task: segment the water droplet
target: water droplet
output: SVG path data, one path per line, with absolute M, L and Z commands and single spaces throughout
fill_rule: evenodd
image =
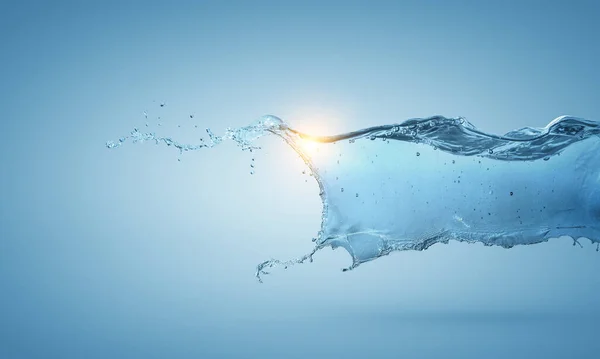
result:
M 161 103 L 160 106 L 160 107 L 164 107 L 165 105 L 165 103 Z
M 355 197 L 359 197 L 359 194 L 357 193 L 356 192 Z
M 255 171 L 254 173 L 254 170 L 251 170 L 250 173 L 252 175 L 254 175 Z
M 452 160 L 452 164 L 455 164 L 455 160 Z
M 488 152 L 489 154 L 493 154 L 493 152 L 494 154 L 493 149 L 489 149 Z
M 342 186 L 341 191 L 342 192 L 344 192 L 344 188 Z
M 420 156 L 420 152 L 416 152 L 416 156 Z
M 193 116 L 195 115 L 191 114 L 189 115 L 190 119 L 193 119 L 195 117 Z
M 547 156 L 547 157 L 542 158 L 544 159 L 542 160 L 547 161 L 551 158 Z
M 510 195 L 510 196 L 514 196 L 512 195 L 514 194 L 511 190 Z

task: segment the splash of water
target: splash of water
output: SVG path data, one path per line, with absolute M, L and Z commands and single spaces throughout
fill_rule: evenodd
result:
M 395 251 L 408 250 L 424 250 L 437 243 L 446 243 L 451 240 L 500 246 L 506 248 L 543 242 L 555 237 L 570 236 L 577 245 L 579 238 L 587 238 L 593 243 L 600 243 L 600 123 L 567 116 L 559 117 L 542 129 L 524 128 L 500 136 L 484 133 L 462 118 L 433 117 L 424 119 L 412 119 L 399 124 L 374 127 L 340 135 L 324 137 L 313 136 L 296 131 L 274 116 L 265 116 L 249 126 L 237 129 L 228 129 L 224 136 L 216 136 L 208 130 L 211 142 L 185 146 L 171 139 L 135 130 L 117 142 L 107 142 L 107 148 L 117 147 L 129 139 L 135 142 L 150 140 L 177 148 L 180 152 L 212 147 L 227 139 L 233 140 L 244 149 L 255 149 L 254 141 L 269 133 L 281 137 L 302 157 L 318 183 L 323 206 L 321 227 L 312 252 L 297 259 L 286 261 L 271 259 L 258 264 L 256 274 L 258 279 L 272 267 L 292 265 L 310 260 L 317 251 L 326 247 L 342 247 L 351 255 L 352 263 L 347 270 Z

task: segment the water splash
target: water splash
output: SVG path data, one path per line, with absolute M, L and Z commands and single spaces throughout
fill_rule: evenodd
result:
M 321 227 L 312 252 L 297 259 L 286 261 L 271 259 L 258 264 L 256 274 L 258 280 L 274 266 L 288 266 L 310 260 L 317 251 L 325 247 L 343 247 L 352 257 L 352 263 L 346 270 L 352 269 L 363 263 L 399 250 L 424 250 L 437 243 L 446 243 L 451 240 L 510 248 L 514 246 L 539 243 L 555 237 L 570 236 L 576 245 L 583 236 L 593 243 L 600 243 L 600 123 L 567 116 L 559 117 L 542 129 L 524 128 L 500 136 L 484 133 L 462 118 L 433 117 L 424 119 L 412 119 L 399 124 L 374 127 L 334 136 L 313 136 L 296 131 L 274 116 L 265 116 L 247 127 L 227 130 L 224 136 L 216 136 L 207 129 L 211 142 L 194 145 L 181 144 L 173 140 L 135 130 L 117 142 L 108 142 L 107 147 L 115 149 L 129 139 L 136 143 L 151 140 L 178 148 L 180 152 L 212 147 L 227 139 L 235 141 L 242 149 L 258 149 L 253 142 L 267 134 L 280 136 L 302 157 L 319 186 L 323 206 Z
M 228 128 L 223 136 L 217 136 L 209 129 L 206 130 L 211 142 L 205 143 L 202 139 L 200 144 L 183 144 L 169 137 L 163 137 L 157 136 L 154 132 L 148 133 L 140 132 L 138 128 L 134 128 L 129 135 L 122 137 L 117 141 L 107 141 L 105 145 L 110 149 L 119 147 L 128 140 L 134 143 L 142 143 L 146 141 L 153 141 L 157 144 L 162 143 L 177 148 L 180 153 L 197 150 L 205 148 L 211 148 L 219 144 L 224 140 L 233 140 L 244 150 L 261 149 L 253 144 L 257 139 L 268 133 L 278 133 L 284 131 L 287 127 L 282 120 L 274 116 L 264 116 L 250 125 L 242 128 L 234 129 Z

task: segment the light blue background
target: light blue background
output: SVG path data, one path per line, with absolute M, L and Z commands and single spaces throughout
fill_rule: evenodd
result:
M 317 184 L 301 174 L 302 162 L 276 138 L 263 140 L 264 149 L 256 154 L 256 175 L 249 175 L 250 155 L 229 144 L 179 157 L 173 149 L 144 143 L 107 151 L 103 142 L 117 139 L 137 126 L 185 140 L 198 140 L 207 126 L 220 133 L 271 112 L 305 132 L 330 134 L 430 115 L 463 116 L 483 130 L 498 133 L 525 126 L 541 127 L 563 113 L 600 121 L 600 7 L 592 2 L 390 2 L 216 2 L 162 3 L 117 1 L 97 3 L 3 2 L 0 11 L 0 135 L 0 359 L 41 358 L 421 358 L 596 358 L 599 345 L 600 256 L 586 240 L 582 250 L 567 239 L 509 250 L 464 244 L 437 245 L 427 251 L 396 253 L 343 274 L 340 270 L 351 262 L 342 250 L 320 252 L 313 263 L 275 272 L 260 286 L 253 277 L 255 265 L 266 258 L 293 258 L 309 251 L 319 226 L 320 208 Z

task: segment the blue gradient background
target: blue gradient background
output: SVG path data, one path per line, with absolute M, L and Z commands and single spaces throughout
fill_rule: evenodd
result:
M 483 130 L 497 134 L 525 126 L 542 126 L 563 113 L 600 121 L 600 7 L 592 2 L 403 2 L 247 2 L 182 3 L 124 2 L 85 3 L 3 2 L 0 11 L 0 99 L 2 119 L 0 123 L 0 358 L 367 358 L 597 358 L 599 344 L 600 256 L 586 240 L 582 250 L 565 238 L 534 246 L 505 249 L 463 244 L 437 245 L 427 251 L 396 253 L 343 274 L 340 270 L 351 262 L 343 250 L 319 252 L 314 263 L 274 272 L 261 286 L 253 277 L 255 265 L 263 259 L 296 257 L 309 251 L 319 227 L 320 209 L 317 184 L 301 175 L 302 162 L 276 138 L 263 140 L 264 150 L 256 154 L 257 174 L 249 175 L 250 155 L 229 144 L 179 157 L 172 149 L 145 144 L 107 150 L 103 144 L 145 124 L 142 112 L 147 109 L 151 126 L 162 116 L 161 134 L 194 141 L 206 126 L 219 133 L 227 126 L 241 126 L 268 112 L 277 115 L 303 131 L 329 134 L 429 115 L 463 116 Z

